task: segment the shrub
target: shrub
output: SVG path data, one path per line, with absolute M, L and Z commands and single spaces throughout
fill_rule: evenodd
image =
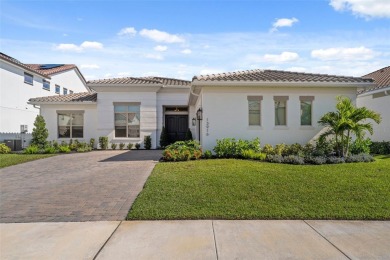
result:
M 166 148 L 163 153 L 163 159 L 166 161 L 187 161 L 191 159 L 198 159 L 202 156 L 202 152 L 200 144 L 196 141 L 178 141 L 166 147 Z
M 133 143 L 128 143 L 127 145 L 127 149 L 130 150 L 132 149 L 133 145 Z
M 265 160 L 266 156 L 266 154 L 265 153 L 255 152 L 254 150 L 250 149 L 248 150 L 244 150 L 242 153 L 242 157 L 246 159 L 259 160 Z
M 95 145 L 95 139 L 93 138 L 91 138 L 89 142 L 90 147 L 93 149 Z
M 304 154 L 303 148 L 301 144 L 296 143 L 289 146 L 286 146 L 286 148 L 284 152 L 284 155 L 297 155 L 302 157 Z
M 317 165 L 321 165 L 326 163 L 327 161 L 326 157 L 324 156 L 307 156 L 309 157 L 305 157 L 304 162 L 305 160 L 305 163 Z
M 124 149 L 125 145 L 124 143 L 120 143 L 119 145 L 119 149 L 122 150 Z
M 59 145 L 64 146 L 68 146 L 68 145 L 65 141 L 61 141 L 61 144 Z
M 251 141 L 239 139 L 237 140 L 233 138 L 227 138 L 223 139 L 217 140 L 217 144 L 213 149 L 217 156 L 217 157 L 224 158 L 242 158 L 242 152 L 246 150 L 252 150 L 256 152 L 260 152 L 261 151 L 260 146 L 260 142 L 259 138 L 256 138 Z
M 60 153 L 67 153 L 71 152 L 71 151 L 68 145 L 60 145 L 58 150 L 59 150 Z
M 334 156 L 330 156 L 328 157 L 327 158 L 326 163 L 329 164 L 336 164 L 345 163 L 345 159 L 341 157 Z
M 312 153 L 313 156 L 328 156 L 333 155 L 335 154 L 334 150 L 335 146 L 334 141 L 330 140 L 321 139 L 317 141 L 313 152 Z
M 286 145 L 282 143 L 283 144 L 279 144 L 275 145 L 274 152 L 274 154 L 281 155 L 283 154 L 286 148 Z
M 185 136 L 185 140 L 188 141 L 193 140 L 193 138 L 191 130 L 188 128 Z
M 266 161 L 273 163 L 283 163 L 283 156 L 275 154 L 276 155 L 269 154 L 268 156 L 267 154 Z
M 351 155 L 345 158 L 345 162 L 348 163 L 365 162 L 371 162 L 375 161 L 374 157 L 368 154 L 360 154 L 356 155 Z
M 108 137 L 104 136 L 100 136 L 102 137 L 99 137 L 99 143 L 100 149 L 106 150 L 108 147 Z
M 44 149 L 45 145 L 46 147 L 47 139 L 49 134 L 47 129 L 46 128 L 46 124 L 44 118 L 40 115 L 38 115 L 35 120 L 34 125 L 34 127 L 32 133 L 32 139 L 31 144 L 34 145 L 38 146 L 40 149 Z
M 117 148 L 117 144 L 115 143 L 111 143 L 111 149 L 114 150 Z
M 151 137 L 152 136 L 145 136 L 144 139 L 144 145 L 145 149 L 150 150 L 152 145 L 151 140 L 152 142 Z
M 11 152 L 11 150 L 8 146 L 7 147 L 5 143 L 0 143 L 0 154 L 7 154 Z
M 210 150 L 206 150 L 203 155 L 204 158 L 207 159 L 211 159 L 213 156 L 211 151 Z
M 370 154 L 370 146 L 372 142 L 371 141 L 369 138 L 363 139 L 365 138 L 357 138 L 351 143 L 350 152 L 352 154 Z
M 165 127 L 163 126 L 160 136 L 160 146 L 161 148 L 165 148 L 168 144 L 169 146 L 169 140 L 167 132 Z
M 315 149 L 314 145 L 310 144 L 311 143 L 307 143 L 303 148 L 303 153 L 305 157 L 313 156 L 311 155 L 314 153 Z
M 301 165 L 305 164 L 304 158 L 296 155 L 289 155 L 284 157 L 283 158 L 283 163 L 289 164 L 300 165 Z
M 262 147 L 262 152 L 268 155 L 273 155 L 275 154 L 273 146 L 269 144 L 265 144 L 263 148 Z
M 52 154 L 57 153 L 57 149 L 53 146 L 48 146 L 44 149 L 44 153 L 48 154 Z
M 92 150 L 92 147 L 90 145 L 86 144 L 85 146 L 82 146 L 77 149 L 77 152 L 88 152 Z
M 136 149 L 139 150 L 141 145 L 139 144 L 141 143 L 136 143 L 135 146 Z
M 383 141 L 381 142 L 372 142 L 370 145 L 370 152 L 373 154 L 379 154 L 383 155 L 390 154 L 390 141 Z
M 80 143 L 77 139 L 73 141 L 74 140 L 70 139 L 69 144 L 69 146 L 70 150 L 74 151 L 78 151 L 76 150 L 80 147 Z
M 52 146 L 56 149 L 58 150 L 59 145 L 57 141 L 55 140 L 52 141 Z
M 29 145 L 24 151 L 25 154 L 35 154 L 39 153 L 39 147 L 37 145 L 33 144 Z

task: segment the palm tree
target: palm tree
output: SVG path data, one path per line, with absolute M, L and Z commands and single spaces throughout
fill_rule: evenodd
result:
M 360 108 L 355 107 L 350 99 L 346 97 L 339 96 L 337 98 L 338 102 L 336 106 L 336 112 L 329 112 L 322 116 L 318 122 L 319 124 L 328 128 L 327 131 L 321 134 L 320 138 L 323 139 L 331 135 L 335 135 L 335 141 L 338 149 L 338 153 L 345 157 L 349 155 L 350 141 L 351 134 L 354 134 L 359 140 L 367 130 L 372 136 L 373 132 L 372 122 L 367 122 L 367 119 L 371 119 L 375 122 L 379 124 L 381 120 L 380 114 L 377 113 L 364 107 Z

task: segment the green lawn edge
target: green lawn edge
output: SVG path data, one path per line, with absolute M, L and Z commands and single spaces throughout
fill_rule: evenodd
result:
M 297 165 L 275 164 L 254 161 L 230 159 L 204 160 L 172 163 L 158 163 L 145 184 L 144 188 L 135 201 L 127 216 L 127 220 L 174 220 L 207 219 L 243 220 L 256 219 L 281 219 L 374 220 L 390 220 L 390 156 L 376 156 L 376 161 L 371 163 L 359 163 L 328 165 Z
M 0 168 L 3 168 L 27 162 L 37 160 L 54 156 L 56 156 L 56 154 L 0 154 Z

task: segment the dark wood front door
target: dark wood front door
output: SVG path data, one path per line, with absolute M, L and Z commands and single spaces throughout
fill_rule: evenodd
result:
M 169 140 L 170 143 L 174 143 L 176 141 L 181 141 L 185 140 L 185 136 L 188 128 L 188 115 L 166 115 L 165 118 L 165 125 L 167 133 Z

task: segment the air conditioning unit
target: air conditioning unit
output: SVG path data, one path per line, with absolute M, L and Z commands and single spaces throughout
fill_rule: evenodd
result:
M 23 133 L 27 133 L 28 131 L 28 125 L 20 125 L 20 132 Z

